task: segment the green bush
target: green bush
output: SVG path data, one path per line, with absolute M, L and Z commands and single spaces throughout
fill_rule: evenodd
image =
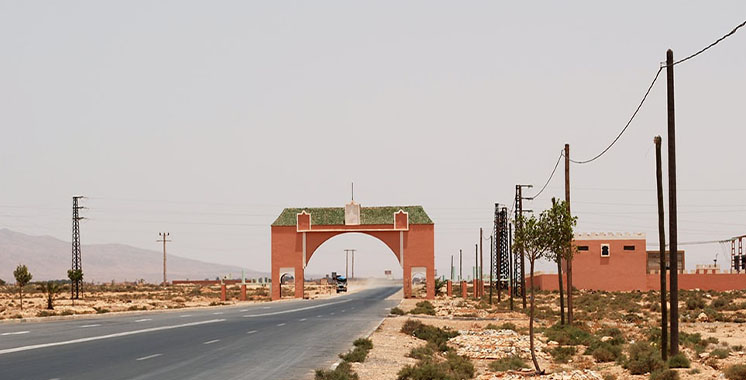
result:
M 571 346 L 559 346 L 553 348 L 549 351 L 554 361 L 558 363 L 567 363 L 573 356 L 576 352 L 576 348 Z
M 648 343 L 640 341 L 630 345 L 628 351 L 629 357 L 624 364 L 624 366 L 631 374 L 636 375 L 650 373 L 664 368 L 664 364 L 660 357 L 659 351 Z
M 668 360 L 668 367 L 671 368 L 688 368 L 690 367 L 690 363 L 689 359 L 682 353 L 680 352 L 675 355 L 670 357 Z
M 398 307 L 395 307 L 390 310 L 390 314 L 397 315 L 404 315 L 406 314 L 403 310 Z
M 737 365 L 732 365 L 725 368 L 724 373 L 726 378 L 730 380 L 746 380 L 746 365 L 742 364 L 735 364 Z
M 516 355 L 504 357 L 491 362 L 488 367 L 491 371 L 502 372 L 510 370 L 519 370 L 523 368 L 528 368 L 527 363 L 523 359 Z
M 589 332 L 576 326 L 555 324 L 548 329 L 544 331 L 544 334 L 547 339 L 558 342 L 561 345 L 586 345 L 590 344 L 592 336 Z
M 607 342 L 602 342 L 596 346 L 590 353 L 596 361 L 600 363 L 605 362 L 611 362 L 616 360 L 621 357 L 622 353 L 622 347 L 619 345 L 613 345 Z
M 339 357 L 346 362 L 364 362 L 367 357 L 368 352 L 372 349 L 373 345 L 371 340 L 366 338 L 359 338 L 353 342 L 354 349 L 349 352 L 345 354 L 340 354 Z
M 484 329 L 499 330 L 509 330 L 516 331 L 518 327 L 514 324 L 510 322 L 506 322 L 498 326 L 494 324 L 490 323 L 484 327 Z
M 705 306 L 705 302 L 703 298 L 701 296 L 697 295 L 698 296 L 689 297 L 686 301 L 686 308 L 689 310 L 694 310 L 703 309 Z
M 315 380 L 358 380 L 359 378 L 357 374 L 353 372 L 350 363 L 346 362 L 342 362 L 333 370 L 329 370 L 317 369 L 315 372 Z
M 651 373 L 649 379 L 652 380 L 678 380 L 679 376 L 678 372 L 670 369 L 663 369 L 661 370 L 657 370 Z
M 438 362 L 431 360 L 420 360 L 414 365 L 408 365 L 402 368 L 398 373 L 397 380 L 463 380 L 472 378 L 474 375 L 474 366 L 468 358 L 449 352 L 446 357 L 446 361 Z
M 447 343 L 449 339 L 459 335 L 457 331 L 447 329 L 443 329 L 429 325 L 426 325 L 418 321 L 412 320 L 407 320 L 402 327 L 401 332 L 426 341 L 433 344 L 440 351 L 447 351 L 448 349 Z
M 715 348 L 717 349 L 713 349 L 710 353 L 710 357 L 715 357 L 721 359 L 727 358 L 729 355 L 729 350 L 726 348 Z
M 435 310 L 433 305 L 428 301 L 421 301 L 416 304 L 415 308 L 414 308 L 408 313 L 412 314 L 416 314 L 435 315 Z
M 437 347 L 430 343 L 423 346 L 413 348 L 408 355 L 409 357 L 420 360 L 424 360 L 430 358 L 432 358 L 436 351 L 437 351 Z

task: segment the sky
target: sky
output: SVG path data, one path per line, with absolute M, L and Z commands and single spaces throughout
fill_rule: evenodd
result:
M 355 182 L 355 200 L 363 205 L 422 205 L 434 221 L 437 273 L 448 275 L 451 256 L 463 249 L 465 272 L 470 273 L 480 226 L 490 236 L 495 203 L 511 204 L 516 183 L 535 185 L 529 196 L 546 182 L 565 143 L 571 144 L 571 157 L 580 160 L 595 156 L 613 140 L 631 116 L 670 47 L 678 59 L 703 48 L 746 19 L 746 3 L 739 1 L 512 2 L 382 1 L 249 2 L 245 1 L 0 1 L 0 228 L 70 240 L 71 196 L 85 195 L 81 232 L 83 244 L 122 243 L 158 251 L 158 232 L 171 232 L 170 254 L 267 271 L 270 267 L 270 225 L 284 207 L 342 206 L 350 200 L 350 183 Z M 746 232 L 746 177 L 744 173 L 746 58 L 746 30 L 742 30 L 705 53 L 675 67 L 679 242 L 723 240 Z M 579 218 L 577 232 L 645 232 L 651 249 L 657 240 L 654 135 L 667 137 L 665 76 L 660 77 L 633 123 L 610 151 L 593 163 L 571 166 L 572 211 Z M 347 233 L 323 244 L 310 262 L 306 273 L 343 272 L 345 248 L 356 248 L 356 276 L 381 276 L 386 268 L 402 273 L 394 256 L 380 241 L 364 235 Z M 724 264 L 730 248 L 715 244 L 681 245 L 687 252 L 687 270 L 716 258 Z M 562 164 L 542 195 L 523 206 L 539 212 L 564 195 Z M 542 263 L 538 270 L 552 271 L 551 263 Z

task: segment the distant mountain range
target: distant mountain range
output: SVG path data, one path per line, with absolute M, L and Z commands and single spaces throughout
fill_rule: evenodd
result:
M 0 278 L 11 284 L 14 280 L 12 272 L 20 264 L 25 264 L 33 276 L 33 281 L 67 278 L 67 271 L 71 266 L 71 243 L 48 236 L 33 236 L 0 228 Z M 87 282 L 134 281 L 141 279 L 151 283 L 160 283 L 162 279 L 162 252 L 142 249 L 122 244 L 96 244 L 82 246 L 84 280 Z M 176 279 L 214 279 L 219 276 L 230 275 L 234 278 L 241 278 L 242 268 L 233 266 L 204 262 L 167 254 L 167 276 L 169 281 Z M 244 268 L 246 278 L 264 276 L 270 274 Z

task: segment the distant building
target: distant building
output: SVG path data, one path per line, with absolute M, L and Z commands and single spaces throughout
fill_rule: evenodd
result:
M 580 289 L 613 291 L 654 290 L 660 289 L 660 251 L 646 249 L 646 236 L 642 233 L 581 233 L 575 235 L 574 245 L 577 250 L 573 260 L 573 287 Z M 698 265 L 694 273 L 685 273 L 685 252 L 680 249 L 677 253 L 678 259 L 679 289 L 727 290 L 746 289 L 746 273 L 721 273 L 718 266 L 710 265 Z M 537 288 L 545 290 L 558 290 L 557 274 L 542 274 L 535 276 L 534 282 Z M 666 251 L 666 262 L 669 262 L 670 252 Z M 566 271 L 562 277 L 566 280 Z

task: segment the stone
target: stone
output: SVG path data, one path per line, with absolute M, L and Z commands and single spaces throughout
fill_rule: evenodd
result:
M 697 321 L 700 322 L 707 322 L 709 321 L 709 317 L 703 312 L 697 316 Z
M 604 336 L 600 339 L 602 343 L 603 342 L 607 342 L 613 340 L 614 338 L 610 336 Z

